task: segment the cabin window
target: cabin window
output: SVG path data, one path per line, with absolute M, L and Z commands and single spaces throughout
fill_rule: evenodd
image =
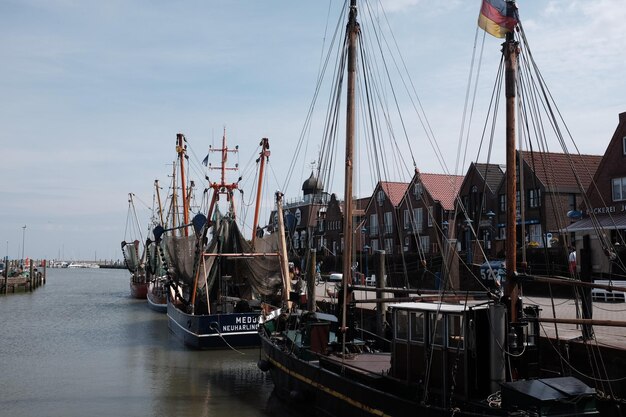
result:
M 397 310 L 396 313 L 395 338 L 399 340 L 408 340 L 408 315 L 407 311 L 403 310 Z
M 621 178 L 616 178 L 612 180 L 613 201 L 617 201 L 626 200 L 626 176 Z
M 448 347 L 452 349 L 457 349 L 464 350 L 464 339 L 463 316 L 461 315 L 448 315 Z
M 443 346 L 444 342 L 444 322 L 442 314 L 430 314 L 430 333 L 432 342 L 434 345 Z
M 411 326 L 411 341 L 418 342 L 424 342 L 425 338 L 425 314 L 422 312 L 415 312 L 410 314 Z

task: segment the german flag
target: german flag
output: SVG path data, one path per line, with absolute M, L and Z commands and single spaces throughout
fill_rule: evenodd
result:
M 518 22 L 517 17 L 517 9 L 514 3 L 515 2 L 503 0 L 483 0 L 478 21 L 478 26 L 493 36 L 500 38 L 504 38 L 506 34 L 514 29 Z

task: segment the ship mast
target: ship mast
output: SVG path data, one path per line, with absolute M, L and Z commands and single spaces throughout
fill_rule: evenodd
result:
M 256 162 L 260 162 L 258 183 L 257 190 L 256 203 L 254 215 L 254 219 L 252 227 L 252 238 L 251 245 L 253 249 L 255 246 L 255 242 L 259 217 L 260 204 L 262 187 L 265 165 L 266 161 L 270 155 L 268 138 L 262 138 L 260 145 L 261 145 L 262 149 L 259 158 Z
M 184 163 L 186 147 L 183 145 L 184 139 L 184 135 L 178 132 L 177 137 L 177 146 L 176 148 L 179 158 L 181 181 L 182 196 L 183 206 L 183 216 L 184 232 L 184 236 L 188 236 L 189 234 L 187 226 L 189 223 L 189 208 L 187 196 L 187 192 L 185 176 L 185 165 Z
M 506 106 L 506 186 L 507 194 L 506 219 L 506 271 L 505 296 L 509 304 L 509 320 L 512 324 L 517 322 L 517 315 L 519 291 L 516 268 L 517 260 L 516 253 L 517 235 L 516 231 L 517 197 L 516 190 L 517 186 L 516 163 L 516 131 L 515 127 L 516 119 L 516 78 L 518 65 L 517 58 L 519 52 L 518 43 L 514 39 L 513 31 L 506 33 L 506 39 L 502 50 L 505 60 L 505 84 Z
M 359 25 L 357 21 L 357 11 L 356 0 L 351 0 L 347 30 L 348 50 L 347 97 L 346 136 L 345 173 L 344 202 L 344 219 L 343 234 L 344 238 L 342 280 L 343 293 L 342 324 L 342 354 L 345 354 L 346 330 L 346 313 L 348 301 L 348 286 L 351 280 L 352 274 L 353 219 L 353 203 L 352 199 L 353 189 L 353 159 L 355 124 L 355 94 L 357 54 L 356 47 L 359 30 Z

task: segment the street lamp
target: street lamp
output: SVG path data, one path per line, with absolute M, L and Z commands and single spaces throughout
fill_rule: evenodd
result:
M 21 262 L 22 270 L 24 267 L 24 254 L 25 236 L 25 231 L 27 227 L 25 224 L 22 228 L 23 230 L 23 234 L 22 251 Z

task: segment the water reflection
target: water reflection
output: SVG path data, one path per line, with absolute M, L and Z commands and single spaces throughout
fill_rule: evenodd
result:
M 166 315 L 152 312 L 143 301 L 130 298 L 127 272 L 119 270 L 77 270 L 59 269 L 48 271 L 48 283 L 32 294 L 14 294 L 0 300 L 0 313 L 4 321 L 0 344 L 0 408 L 2 415 L 21 416 L 43 415 L 50 416 L 194 416 L 286 416 L 287 412 L 269 402 L 273 388 L 269 375 L 259 371 L 256 366 L 259 355 L 259 349 L 244 350 L 242 355 L 234 351 L 189 351 L 168 331 Z

